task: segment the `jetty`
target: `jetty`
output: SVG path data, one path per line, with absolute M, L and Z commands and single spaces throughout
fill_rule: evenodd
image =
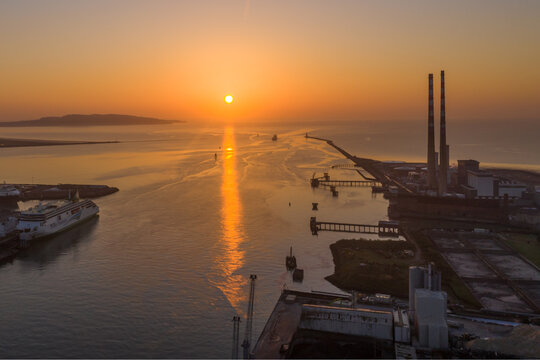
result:
M 350 233 L 376 234 L 382 236 L 389 236 L 398 237 L 401 233 L 399 222 L 391 221 L 379 221 L 378 225 L 357 224 L 330 222 L 323 222 L 317 221 L 316 217 L 310 217 L 310 228 L 313 235 L 318 235 L 319 231 L 345 232 Z
M 337 187 L 335 186 L 346 187 L 368 187 L 381 186 L 381 182 L 370 180 L 321 180 L 314 177 L 311 181 L 311 187 L 326 186 L 332 186 Z
M 343 155 L 354 163 L 356 167 L 360 167 L 373 176 L 373 181 L 376 181 L 384 187 L 393 186 L 397 187 L 406 193 L 414 193 L 413 191 L 403 184 L 395 179 L 392 178 L 385 173 L 383 163 L 379 161 L 367 158 L 361 158 L 353 155 L 348 152 L 337 145 L 332 140 L 311 136 L 306 133 L 305 138 L 323 141 L 334 148 Z
M 119 191 L 118 188 L 105 185 L 90 185 L 68 184 L 47 185 L 43 184 L 12 184 L 20 193 L 17 200 L 23 201 L 32 200 L 53 200 L 64 199 L 78 192 L 81 198 L 96 198 L 112 194 Z

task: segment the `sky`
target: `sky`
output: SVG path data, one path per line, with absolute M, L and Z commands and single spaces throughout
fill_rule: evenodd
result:
M 427 73 L 434 73 L 437 98 L 440 70 L 445 70 L 447 111 L 448 120 L 530 122 L 539 119 L 540 108 L 540 1 L 460 0 L 449 1 L 273 0 L 195 0 L 191 1 L 83 0 L 1 0 L 0 8 L 0 121 L 22 120 L 73 113 L 118 113 L 193 121 L 335 121 L 340 120 L 405 121 L 427 118 Z M 229 93 L 236 100 L 228 106 L 223 99 Z

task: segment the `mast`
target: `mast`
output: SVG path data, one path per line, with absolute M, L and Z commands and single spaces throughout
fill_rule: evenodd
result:
M 249 359 L 250 355 L 251 346 L 252 330 L 252 326 L 254 307 L 255 284 L 255 280 L 258 278 L 253 273 L 250 277 L 250 292 L 248 306 L 247 316 L 246 321 L 246 325 L 243 344 L 242 342 L 244 359 Z

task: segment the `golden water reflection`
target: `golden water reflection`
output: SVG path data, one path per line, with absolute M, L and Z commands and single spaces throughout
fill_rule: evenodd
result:
M 243 298 L 242 290 L 245 280 L 240 274 L 235 273 L 244 264 L 244 251 L 240 250 L 240 245 L 244 239 L 242 206 L 238 191 L 236 163 L 235 153 L 236 149 L 234 128 L 228 126 L 225 130 L 222 149 L 224 149 L 222 154 L 223 174 L 221 190 L 222 199 L 221 216 L 222 237 L 221 241 L 219 258 L 217 259 L 218 269 L 221 273 L 222 280 L 217 285 L 227 298 L 234 308 L 239 309 L 238 305 Z

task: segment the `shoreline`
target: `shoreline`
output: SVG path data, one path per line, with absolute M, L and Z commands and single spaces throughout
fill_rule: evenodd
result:
M 52 140 L 27 139 L 9 138 L 0 138 L 0 148 L 28 147 L 43 146 L 55 146 L 78 145 L 84 145 L 105 144 L 120 143 L 120 141 L 74 141 Z

